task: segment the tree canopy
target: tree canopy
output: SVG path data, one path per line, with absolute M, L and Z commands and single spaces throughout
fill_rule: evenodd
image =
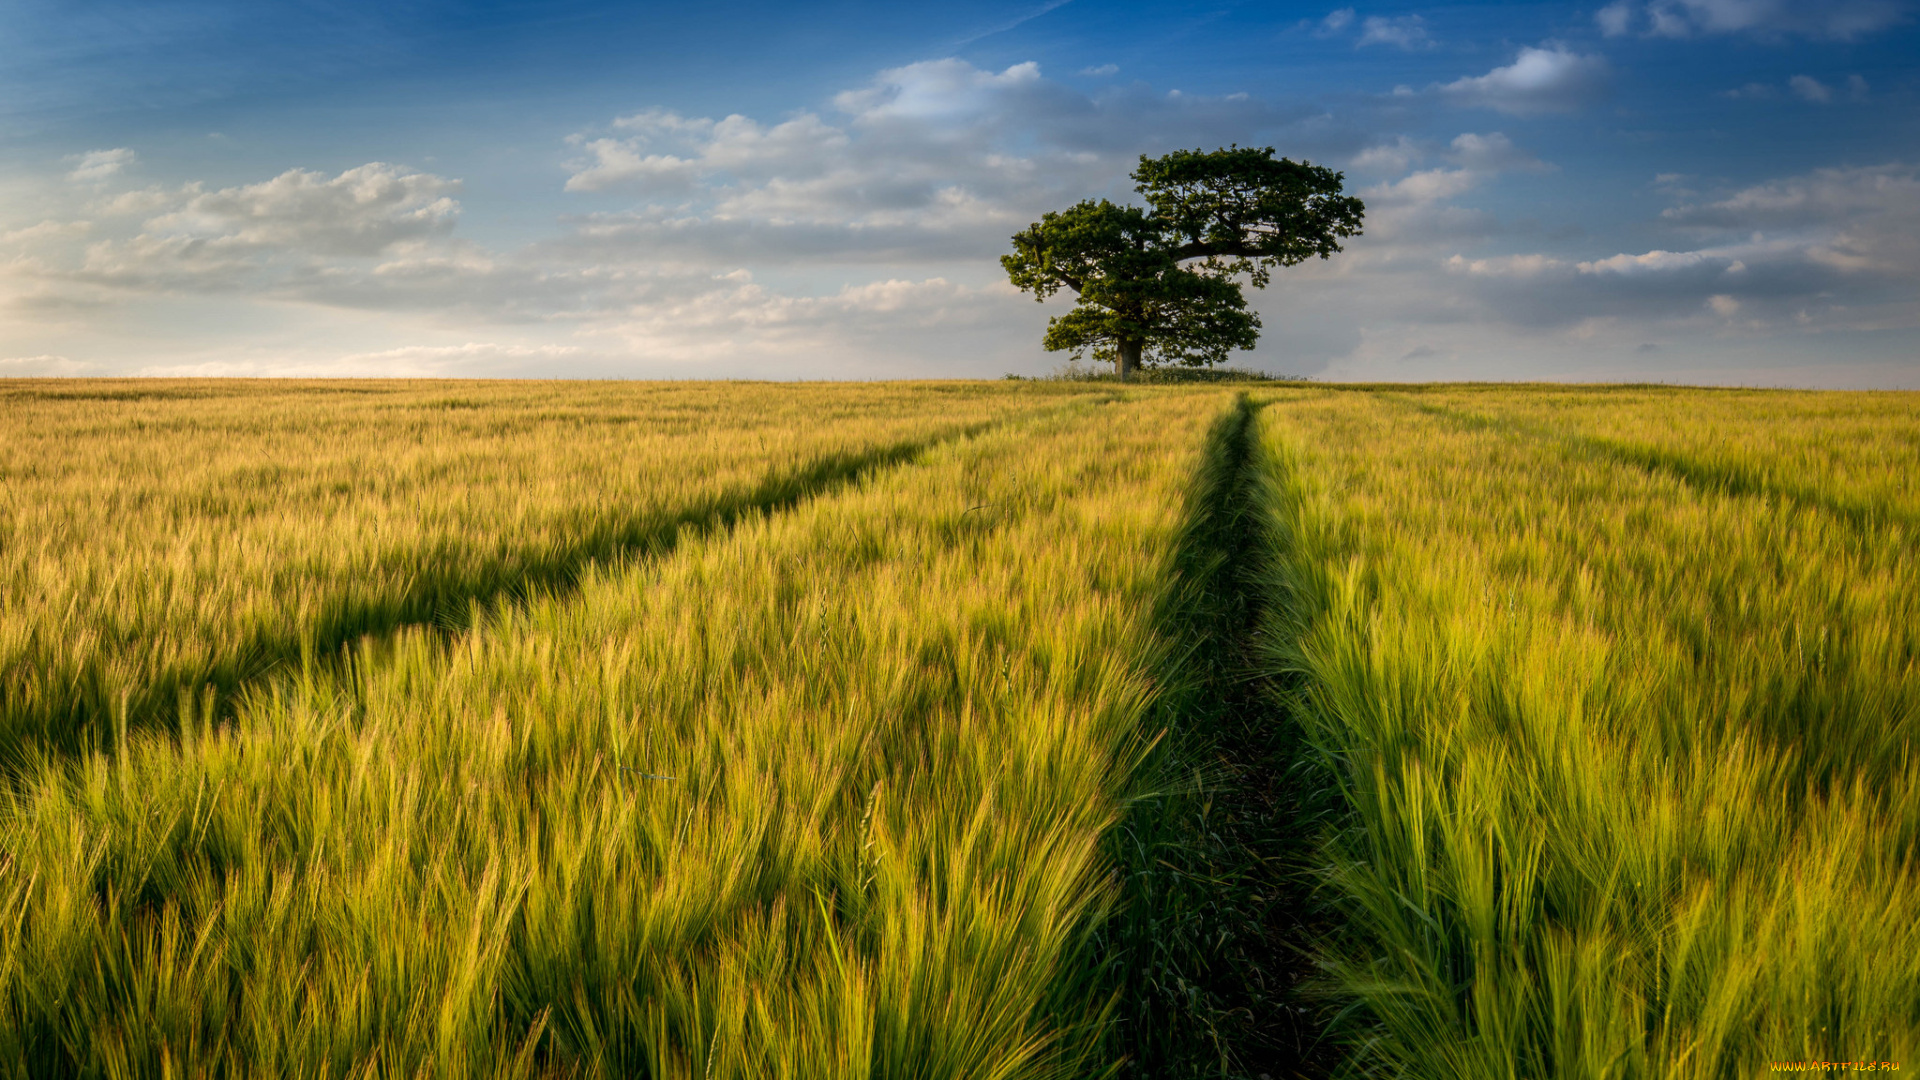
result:
M 1143 156 L 1132 176 L 1147 208 L 1088 200 L 1043 218 L 1012 238 L 1015 252 L 1001 260 L 1013 284 L 1043 300 L 1066 287 L 1078 297 L 1074 309 L 1050 321 L 1043 347 L 1112 362 L 1123 379 L 1144 364 L 1209 365 L 1223 361 L 1231 349 L 1252 349 L 1262 324 L 1247 307 L 1239 279 L 1243 274 L 1256 288 L 1268 285 L 1272 270 L 1341 251 L 1339 240 L 1359 234 L 1365 208 L 1360 199 L 1342 194 L 1343 173 L 1274 156 L 1274 150 L 1233 147 L 1211 152 L 1181 150 L 1156 159 Z

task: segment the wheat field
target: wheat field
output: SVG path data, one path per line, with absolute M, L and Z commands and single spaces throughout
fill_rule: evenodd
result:
M 1119 386 L 1112 383 L 765 384 L 53 381 L 0 381 L 0 764 L 0 1073 L 13 1076 L 588 1077 L 1736 1077 L 1803 1060 L 1899 1062 L 1920 1043 L 1920 792 L 1910 753 L 1920 692 L 1920 426 L 1911 396 L 1584 387 Z

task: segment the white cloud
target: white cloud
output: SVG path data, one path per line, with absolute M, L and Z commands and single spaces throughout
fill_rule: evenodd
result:
M 87 375 L 97 370 L 95 365 L 70 359 L 62 355 L 42 354 L 42 355 L 0 358 L 0 378 L 61 378 Z
M 1117 64 L 1107 63 L 1100 65 L 1087 67 L 1080 70 L 1079 75 L 1089 77 L 1107 77 L 1117 74 L 1120 69 Z
M 1789 35 L 1846 40 L 1903 23 L 1909 14 L 1907 0 L 1657 0 L 1639 5 L 1630 0 L 1617 0 L 1596 12 L 1596 20 L 1605 34 L 1616 36 L 1630 32 L 1636 24 L 1646 36 L 1680 38 L 1718 34 L 1742 34 L 1774 38 Z
M 1371 16 L 1364 21 L 1361 35 L 1355 47 L 1377 44 L 1391 45 L 1407 51 L 1436 47 L 1429 34 L 1423 18 L 1417 14 L 1393 17 Z
M 195 184 L 182 207 L 146 222 L 149 233 L 204 238 L 239 247 L 282 248 L 334 255 L 375 255 L 399 242 L 449 234 L 458 218 L 459 204 L 449 196 L 460 188 L 459 182 L 424 173 L 405 172 L 396 166 L 375 162 L 345 171 L 333 179 L 308 170 L 290 170 L 262 183 L 204 192 Z
M 1407 172 L 1424 156 L 1423 151 L 1407 136 L 1401 135 L 1394 142 L 1380 144 L 1364 149 L 1350 160 L 1349 168 L 1357 171 L 1387 174 L 1398 174 Z
M 1502 132 L 1485 133 L 1462 133 L 1451 142 L 1447 155 L 1448 159 L 1464 168 L 1482 173 L 1505 171 L 1550 172 L 1552 167 L 1516 145 Z
M 960 59 L 944 59 L 917 63 L 885 71 L 868 87 L 842 92 L 833 99 L 836 106 L 860 124 L 871 125 L 897 121 L 952 124 L 981 116 L 991 111 L 1011 93 L 1041 88 L 1042 80 L 1038 63 L 1030 61 L 1012 65 L 998 73 L 979 69 Z
M 300 371 L 340 374 L 619 370 L 608 357 L 641 355 L 748 370 L 743 355 L 837 367 L 850 356 L 882 373 L 902 349 L 964 365 L 995 364 L 992 344 L 1015 334 L 1029 353 L 1051 311 L 1010 290 L 994 262 L 1010 234 L 1042 213 L 1095 193 L 1127 198 L 1136 157 L 1181 146 L 1251 142 L 1318 119 L 1315 109 L 1279 110 L 1245 95 L 1164 94 L 1137 84 L 1087 93 L 1044 79 L 1033 63 L 987 71 L 947 59 L 887 70 L 833 98 L 834 108 L 766 121 L 734 114 L 713 120 L 656 109 L 627 114 L 572 139 L 571 191 L 594 205 L 555 234 L 514 251 L 493 250 L 453 234 L 461 218 L 458 181 L 377 162 L 333 176 L 296 169 L 257 183 L 215 189 L 205 184 L 76 195 L 87 211 L 0 234 L 0 305 L 43 328 L 171 305 L 297 300 L 307 312 L 343 309 L 433 331 L 397 349 L 303 355 Z M 195 350 L 164 366 L 169 373 L 264 374 L 296 363 L 242 348 L 212 359 Z M 510 343 L 454 345 L 476 325 L 513 329 Z M 533 354 L 541 336 L 564 333 L 567 353 Z M 776 270 L 773 281 L 745 271 Z
M 1453 198 L 1479 185 L 1483 179 L 1470 169 L 1433 169 L 1416 172 L 1398 181 L 1365 189 L 1364 194 L 1375 203 L 1426 206 Z
M 1350 7 L 1335 10 L 1330 12 L 1316 24 L 1316 33 L 1320 36 L 1329 36 L 1340 33 L 1352 24 L 1356 14 L 1355 9 Z
M 1610 37 L 1622 36 L 1629 31 L 1633 13 L 1633 7 L 1629 0 L 1616 0 L 1595 12 L 1595 19 L 1603 34 Z
M 1775 100 L 1787 93 L 1806 101 L 1818 104 L 1831 104 L 1839 100 L 1839 88 L 1805 74 L 1793 76 L 1783 87 L 1756 82 L 1749 82 L 1738 88 L 1720 92 L 1719 96 L 1735 100 Z M 1867 81 L 1856 73 L 1848 76 L 1845 84 L 1847 95 L 1853 102 L 1868 100 L 1870 90 Z
M 176 205 L 179 200 L 178 194 L 156 187 L 122 192 L 94 205 L 97 213 L 109 216 L 148 215 Z
M 1690 249 L 1657 249 L 1574 261 L 1537 253 L 1476 258 L 1454 255 L 1443 263 L 1470 301 L 1517 325 L 1593 328 L 1595 319 L 1639 324 L 1643 338 L 1711 316 L 1717 326 L 1746 334 L 1920 329 L 1920 168 L 1898 164 L 1868 168 L 1830 169 L 1737 190 L 1707 203 L 1683 203 L 1667 210 L 1661 220 L 1700 242 Z
M 1434 244 L 1484 237 L 1499 228 L 1494 217 L 1485 211 L 1454 205 L 1453 200 L 1486 184 L 1502 173 L 1551 171 L 1551 166 L 1514 144 L 1503 132 L 1461 134 L 1434 154 L 1449 166 L 1418 169 L 1394 180 L 1360 189 L 1368 209 L 1367 236 L 1351 257 L 1360 261 L 1405 259 Z M 1404 137 L 1394 144 L 1372 148 L 1360 157 L 1371 166 L 1400 165 L 1403 172 L 1430 155 Z
M 973 375 L 1046 370 L 1058 360 L 1036 348 L 1047 317 L 1064 309 L 1013 292 L 993 261 L 1019 226 L 1083 197 L 1130 198 L 1126 174 L 1140 154 L 1237 141 L 1357 169 L 1369 221 L 1341 257 L 1288 270 L 1283 287 L 1248 295 L 1272 328 L 1252 361 L 1273 370 L 1359 374 L 1534 376 L 1572 357 L 1660 342 L 1662 365 L 1717 337 L 1740 336 L 1749 354 L 1764 335 L 1914 325 L 1920 266 L 1914 169 L 1835 170 L 1720 191 L 1700 177 L 1665 177 L 1641 192 L 1673 207 L 1632 251 L 1593 245 L 1564 219 L 1535 223 L 1501 205 L 1499 184 L 1552 169 L 1498 129 L 1433 140 L 1366 133 L 1309 106 L 1286 110 L 1243 95 L 1208 96 L 1048 79 L 1031 63 L 986 70 L 942 59 L 884 71 L 813 108 L 769 118 L 690 116 L 658 109 L 622 115 L 568 140 L 567 199 L 581 209 L 549 237 L 508 251 L 462 239 L 456 181 L 377 163 L 336 176 L 296 172 L 242 187 L 65 187 L 66 215 L 37 209 L 0 236 L 0 305 L 22 325 L 7 350 L 46 368 L 64 356 L 105 355 L 155 311 L 298 312 L 318 325 L 356 326 L 350 346 L 327 338 L 291 361 L 257 338 L 225 352 L 181 348 L 153 374 L 342 374 Z M 1381 115 L 1403 116 L 1416 97 L 1530 114 L 1575 107 L 1604 90 L 1605 62 L 1550 42 L 1485 75 L 1409 93 Z M 93 345 L 72 345 L 67 327 L 109 327 Z M 1551 199 L 1526 199 L 1545 216 L 1560 212 Z M 1361 37 L 1365 20 L 1349 14 L 1343 30 Z
M 67 179 L 79 183 L 97 184 L 109 180 L 137 161 L 136 152 L 126 148 L 110 149 L 92 151 L 66 159 L 75 166 L 67 174 Z
M 607 135 L 580 134 L 572 141 L 583 150 L 566 185 L 574 193 L 636 196 L 643 205 L 589 216 L 566 243 L 613 258 L 621 248 L 698 262 L 704 248 L 731 257 L 753 251 L 775 258 L 898 255 L 917 249 L 934 258 L 999 248 L 1008 234 L 1046 210 L 1096 192 L 1125 195 L 1119 182 L 1140 154 L 1208 142 L 1248 142 L 1260 132 L 1309 115 L 1305 109 L 1285 114 L 1245 95 L 1156 94 L 1136 85 L 1088 95 L 1043 78 L 1037 65 L 1027 62 L 990 72 L 952 58 L 881 71 L 868 85 L 834 95 L 837 117 L 805 112 L 773 126 L 739 115 L 713 120 L 654 110 L 618 120 Z
M 86 220 L 59 221 L 45 220 L 34 225 L 13 230 L 0 234 L 0 245 L 21 249 L 76 239 L 91 233 L 94 224 Z
M 111 214 L 154 212 L 131 237 L 102 239 L 88 245 L 76 279 L 131 288 L 223 290 L 270 284 L 274 277 L 330 257 L 371 257 L 402 245 L 447 236 L 458 218 L 459 204 L 449 196 L 460 187 L 456 181 L 372 162 L 331 177 L 304 170 L 291 170 L 264 182 L 210 191 L 197 182 L 168 193 L 155 189 L 121 195 L 102 208 Z
M 1831 103 L 1835 95 L 1832 88 L 1807 75 L 1795 75 L 1789 81 L 1789 87 L 1795 95 L 1807 101 L 1823 104 Z
M 1597 98 L 1608 86 L 1611 71 L 1603 57 L 1573 53 L 1563 45 L 1551 44 L 1546 47 L 1523 47 L 1513 64 L 1495 69 L 1483 76 L 1465 77 L 1437 88 L 1443 96 L 1460 105 L 1485 107 L 1515 115 L 1573 110 Z
M 396 361 L 437 361 L 479 358 L 552 359 L 576 355 L 584 350 L 576 346 L 546 345 L 535 346 L 469 342 L 461 345 L 447 346 L 412 346 L 343 356 L 341 360 L 354 362 L 369 361 L 379 362 Z
M 1567 264 L 1561 260 L 1538 253 L 1468 260 L 1457 254 L 1448 258 L 1444 265 L 1449 272 L 1467 274 L 1484 277 L 1515 278 L 1533 278 L 1566 268 Z
M 746 179 L 786 172 L 814 173 L 828 167 L 849 142 L 846 132 L 823 123 L 818 116 L 806 112 L 789 121 L 768 127 L 738 114 L 716 121 L 654 110 L 614 121 L 614 128 L 635 133 L 624 138 L 576 139 L 593 157 L 592 162 L 577 162 L 565 188 L 570 191 L 592 192 L 624 187 L 658 191 L 680 191 L 719 173 Z M 672 148 L 675 152 L 648 152 L 660 147 Z
M 1711 255 L 1699 252 L 1671 252 L 1663 250 L 1654 250 L 1639 255 L 1617 254 L 1604 259 L 1585 261 L 1575 264 L 1576 271 L 1581 274 L 1632 277 L 1651 275 L 1667 275 L 1679 272 L 1705 269 L 1714 274 L 1740 272 L 1746 268 L 1740 261 L 1721 255 Z
M 594 335 L 617 343 L 617 351 L 679 364 L 770 364 L 769 374 L 780 374 L 796 358 L 825 360 L 900 376 L 904 365 L 922 364 L 921 371 L 952 371 L 951 363 L 996 363 L 989 343 L 1010 321 L 1037 336 L 1046 315 L 1002 282 L 970 287 L 937 276 L 918 280 L 895 278 L 844 286 L 835 292 L 816 296 L 784 294 L 752 281 L 729 276 L 710 282 L 708 288 L 634 308 L 627 317 L 610 320 L 592 329 Z M 899 343 L 910 334 L 917 342 L 912 350 L 901 350 Z
M 619 185 L 640 182 L 668 182 L 662 186 L 686 187 L 699 176 L 699 163 L 671 155 L 641 153 L 633 142 L 607 138 L 586 141 L 583 148 L 594 157 L 591 163 L 576 163 L 574 173 L 566 182 L 566 191 L 598 191 Z
M 543 365 L 580 358 L 586 350 L 578 346 L 546 344 L 536 345 L 469 342 L 461 345 L 441 346 L 412 346 L 343 355 L 328 367 L 334 375 L 362 374 L 374 377 L 412 377 L 435 376 L 503 369 L 537 369 Z
M 1678 205 L 1663 212 L 1663 219 L 1676 225 L 1701 227 L 1742 234 L 1755 229 L 1798 230 L 1876 222 L 1881 227 L 1920 223 L 1920 166 L 1896 163 L 1870 167 L 1823 169 L 1804 175 L 1743 188 L 1711 203 Z M 1920 230 L 1901 229 L 1919 241 Z

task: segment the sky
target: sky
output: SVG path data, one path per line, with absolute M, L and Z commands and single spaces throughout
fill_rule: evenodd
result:
M 1009 285 L 997 259 L 1027 224 L 1088 197 L 1138 201 L 1128 175 L 1142 156 L 1239 144 L 1338 169 L 1367 206 L 1365 230 L 1338 255 L 1282 270 L 1250 299 L 1266 329 L 1234 366 L 1326 380 L 1573 380 L 1920 389 L 1920 0 L 1610 0 L 1606 3 L 1328 4 L 1090 0 L 826 3 L 380 0 L 0 0 L 0 376 L 123 375 L 869 379 L 1044 375 L 1067 360 L 1039 342 L 1070 296 L 1039 302 Z

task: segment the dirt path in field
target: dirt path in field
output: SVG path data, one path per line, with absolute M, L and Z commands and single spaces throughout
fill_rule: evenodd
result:
M 1326 917 L 1312 905 L 1309 874 L 1324 808 L 1284 705 L 1288 687 L 1263 674 L 1254 647 L 1264 608 L 1257 582 L 1270 545 L 1253 504 L 1260 407 L 1243 398 L 1211 433 L 1206 466 L 1192 496 L 1176 564 L 1186 589 L 1157 614 L 1162 633 L 1181 661 L 1168 680 L 1163 785 L 1177 794 L 1138 814 L 1124 831 L 1134 836 L 1127 920 L 1133 964 L 1122 1026 L 1129 1077 L 1201 1076 L 1280 1080 L 1330 1075 L 1338 1055 L 1323 1034 L 1330 1018 L 1328 1000 L 1314 994 L 1313 944 L 1327 936 Z

